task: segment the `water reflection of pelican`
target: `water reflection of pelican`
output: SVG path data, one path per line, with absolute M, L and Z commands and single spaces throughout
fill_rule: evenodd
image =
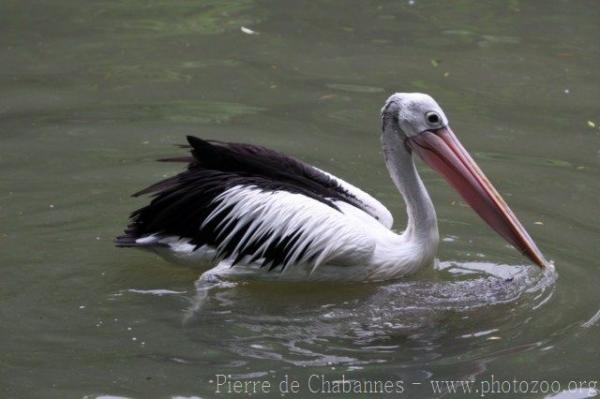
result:
M 531 310 L 549 304 L 554 294 L 556 273 L 549 269 L 541 273 L 531 267 L 479 263 L 440 262 L 439 273 L 456 277 L 435 281 L 409 278 L 392 282 L 365 284 L 303 283 L 293 282 L 274 284 L 259 281 L 210 283 L 200 279 L 197 291 L 185 313 L 184 323 L 191 335 L 201 338 L 216 328 L 223 331 L 222 342 L 225 350 L 246 359 L 277 359 L 295 366 L 315 367 L 333 365 L 359 368 L 367 365 L 401 361 L 408 366 L 444 364 L 450 358 L 465 364 L 464 373 L 480 373 L 473 369 L 473 363 L 482 364 L 505 353 L 538 350 L 551 343 L 552 337 L 514 340 L 516 336 L 522 335 L 532 318 Z

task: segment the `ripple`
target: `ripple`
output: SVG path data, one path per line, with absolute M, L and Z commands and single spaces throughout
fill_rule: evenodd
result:
M 582 324 L 582 327 L 588 328 L 598 324 L 598 323 L 600 320 L 600 310 L 598 310 L 591 318 Z
M 168 295 L 179 295 L 184 294 L 187 292 L 185 291 L 177 291 L 166 289 L 149 289 L 145 290 L 141 289 L 127 289 L 126 291 L 130 293 L 145 295 L 161 296 Z
M 582 399 L 595 397 L 599 395 L 599 391 L 594 388 L 581 388 L 579 389 L 562 391 L 556 394 L 553 394 L 545 397 L 545 399 Z
M 497 265 L 487 262 L 451 262 L 440 262 L 434 276 L 437 280 L 404 280 L 383 284 L 351 284 L 339 285 L 322 283 L 274 284 L 252 282 L 210 287 L 197 293 L 187 314 L 184 324 L 201 339 L 205 326 L 215 324 L 227 324 L 220 339 L 227 351 L 243 358 L 281 362 L 303 367 L 333 366 L 362 367 L 366 365 L 401 361 L 405 364 L 444 363 L 467 359 L 477 359 L 546 347 L 549 342 L 536 342 L 523 345 L 511 344 L 511 340 L 535 315 L 535 309 L 544 306 L 552 297 L 556 273 L 552 267 L 544 271 L 528 266 Z

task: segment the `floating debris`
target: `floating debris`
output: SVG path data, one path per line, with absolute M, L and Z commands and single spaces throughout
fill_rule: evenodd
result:
M 321 95 L 323 96 L 319 97 L 319 100 L 330 100 L 335 98 L 337 96 L 334 94 L 327 94 L 325 95 Z
M 587 122 L 588 127 L 593 128 L 597 127 L 596 126 L 596 125 L 593 121 L 589 120 Z
M 489 43 L 508 44 L 517 44 L 521 42 L 521 38 L 514 36 L 490 35 L 481 35 L 481 38 L 485 41 Z
M 255 31 L 246 27 L 242 26 L 240 28 L 243 33 L 250 35 L 255 35 L 259 33 Z

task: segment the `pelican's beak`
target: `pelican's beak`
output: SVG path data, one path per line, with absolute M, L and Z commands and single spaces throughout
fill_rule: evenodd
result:
M 546 267 L 548 263 L 527 232 L 503 199 L 462 145 L 449 127 L 424 132 L 407 139 L 408 146 L 415 152 L 431 167 L 443 176 L 459 193 L 462 197 L 479 215 L 490 226 L 512 245 L 517 248 L 532 261 L 541 267 Z

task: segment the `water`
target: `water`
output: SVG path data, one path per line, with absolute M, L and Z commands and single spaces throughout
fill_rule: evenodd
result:
M 420 1 L 343 2 L 238 1 L 3 1 L 0 7 L 0 315 L 0 397 L 95 398 L 104 394 L 134 398 L 216 397 L 216 373 L 247 381 L 271 380 L 271 397 L 280 397 L 277 384 L 287 376 L 300 382 L 298 397 L 319 397 L 306 386 L 312 374 L 331 380 L 346 378 L 403 382 L 404 397 L 463 397 L 432 392 L 431 380 L 490 380 L 559 381 L 553 392 L 531 392 L 518 397 L 590 397 L 599 392 L 583 381 L 598 380 L 599 315 L 598 224 L 600 134 L 599 7 L 595 1 L 428 2 Z M 386 97 L 394 91 L 423 91 L 432 94 L 446 110 L 454 130 L 506 198 L 544 252 L 556 265 L 557 273 L 542 274 L 488 228 L 435 173 L 418 165 L 439 212 L 441 237 L 440 265 L 403 281 L 386 284 L 306 285 L 247 284 L 196 291 L 197 270 L 170 265 L 146 253 L 113 248 L 111 239 L 121 231 L 129 212 L 145 202 L 128 195 L 162 177 L 176 172 L 178 165 L 154 163 L 155 158 L 177 155 L 186 134 L 269 145 L 326 169 L 369 191 L 392 209 L 399 229 L 404 222 L 404 207 L 384 168 L 378 140 L 378 111 Z M 571 379 L 585 386 L 568 392 Z

